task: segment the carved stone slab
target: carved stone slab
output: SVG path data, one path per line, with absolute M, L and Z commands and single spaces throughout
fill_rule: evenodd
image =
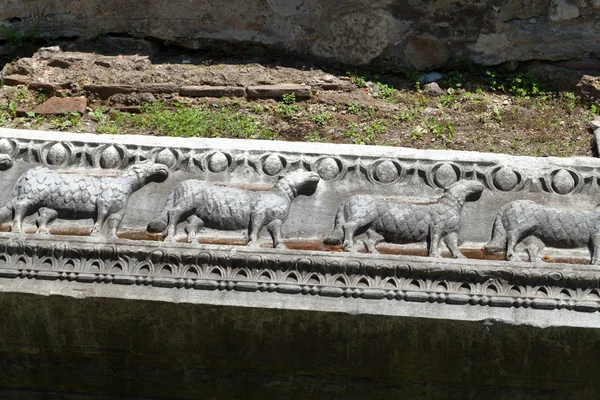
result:
M 103 284 L 243 293 L 301 298 L 312 297 L 376 303 L 422 304 L 483 309 L 554 310 L 563 313 L 596 312 L 600 306 L 600 270 L 593 266 L 569 264 L 506 262 L 486 256 L 480 249 L 491 239 L 495 218 L 502 207 L 514 201 L 530 200 L 553 209 L 592 212 L 600 199 L 600 160 L 589 158 L 536 158 L 464 152 L 434 151 L 363 146 L 208 139 L 188 139 L 78 134 L 0 129 L 0 207 L 9 203 L 17 180 L 39 166 L 62 176 L 78 175 L 104 179 L 121 177 L 140 163 L 169 177 L 144 183 L 128 193 L 124 210 L 119 208 L 118 238 L 89 237 L 95 222 L 95 215 L 71 218 L 53 214 L 48 236 L 35 235 L 38 225 L 50 222 L 43 210 L 23 218 L 23 234 L 9 232 L 10 224 L 3 225 L 6 232 L 0 235 L 0 279 L 28 279 L 91 285 Z M 342 246 L 322 244 L 334 227 L 337 213 L 349 199 L 361 199 L 368 194 L 379 215 L 369 226 L 390 238 L 380 245 L 381 238 L 362 237 L 369 250 L 392 254 L 341 254 Z M 443 198 L 450 196 L 458 204 L 448 216 L 446 225 L 408 223 L 405 228 L 391 228 L 407 221 L 382 217 L 390 210 L 417 210 L 435 220 L 448 214 Z M 232 211 L 224 211 L 230 200 L 220 203 L 221 193 L 232 194 L 238 202 L 254 204 L 260 196 L 243 197 L 250 193 L 273 193 L 279 199 L 244 213 L 241 226 Z M 539 249 L 544 260 L 589 264 L 589 251 L 585 248 Z M 184 204 L 169 200 L 188 192 L 196 201 L 173 217 L 180 229 L 169 231 L 179 243 L 164 243 L 172 204 Z M 260 220 L 255 231 L 242 228 L 275 206 L 280 207 L 276 218 Z M 422 258 L 432 240 L 441 246 L 428 249 L 431 256 L 467 256 L 460 260 Z M 359 240 L 345 243 L 344 249 L 366 251 Z M 515 251 L 532 251 L 527 242 Z M 355 232 L 357 239 L 369 228 L 362 228 Z M 477 194 L 477 201 L 466 201 L 470 194 Z M 249 241 L 262 249 L 243 247 Z M 283 244 L 289 249 L 266 249 Z M 223 215 L 233 218 L 229 223 Z

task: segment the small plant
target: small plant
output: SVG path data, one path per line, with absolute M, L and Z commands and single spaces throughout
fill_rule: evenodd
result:
M 331 113 L 328 111 L 326 111 L 318 115 L 311 117 L 311 121 L 316 124 L 318 125 L 325 126 L 332 117 Z
M 114 121 L 106 120 L 102 120 L 96 127 L 96 132 L 100 134 L 117 134 L 119 129 L 117 125 Z
M 14 101 L 10 101 L 12 102 L 9 102 L 9 108 L 11 116 L 14 118 L 16 117 L 17 105 L 18 104 Z
M 573 111 L 576 105 L 577 98 L 573 92 L 563 92 L 562 95 L 565 99 L 567 102 L 567 108 L 570 115 Z
M 323 140 L 323 139 L 318 131 L 314 131 L 312 132 L 311 132 L 305 136 L 305 140 L 309 142 L 319 142 Z
M 17 100 L 25 100 L 28 98 L 29 94 L 28 90 L 22 87 L 17 89 L 16 96 Z
M 47 95 L 41 90 L 36 93 L 36 102 L 41 104 L 47 100 Z
M 391 87 L 386 84 L 381 83 L 377 83 L 377 85 L 379 89 L 379 96 L 386 101 L 393 102 L 396 98 L 396 96 L 397 90 Z
M 365 143 L 369 143 L 375 140 L 376 136 L 380 134 L 384 134 L 387 130 L 387 122 L 382 119 L 376 119 L 364 128 L 365 138 Z
M 444 81 L 448 87 L 461 87 L 465 80 L 464 74 L 460 71 L 456 70 L 453 70 L 446 73 L 444 79 Z
M 80 114 L 76 112 L 69 112 L 71 113 L 66 113 L 57 118 L 51 120 L 50 123 L 54 129 L 61 130 L 67 130 L 68 128 L 77 127 L 79 126 L 81 118 Z
M 407 121 L 411 121 L 414 119 L 415 115 L 416 114 L 412 111 L 407 111 L 400 112 L 394 115 L 393 118 L 396 121 L 404 122 Z
M 369 117 L 373 117 L 376 113 L 378 109 L 377 108 L 376 106 L 372 105 L 370 106 L 369 106 L 367 110 L 367 114 Z
M 527 98 L 540 95 L 542 92 L 540 83 L 537 77 L 533 74 L 529 72 L 521 72 L 505 74 L 500 73 L 494 70 L 486 70 L 486 79 L 492 91 L 500 91 L 520 97 Z
M 347 112 L 350 114 L 357 114 L 361 111 L 363 107 L 360 103 L 354 102 L 350 102 L 349 104 L 348 102 Z
M 104 115 L 104 110 L 101 108 L 97 108 L 97 109 L 93 111 L 88 113 L 88 114 L 92 120 L 96 122 L 100 122 L 102 119 Z
M 589 116 L 590 119 L 593 119 L 597 114 L 597 108 L 596 104 L 592 104 L 590 107 Z
M 497 122 L 502 123 L 502 117 L 500 109 L 498 107 L 494 106 L 492 113 L 493 117 Z
M 360 88 L 363 88 L 367 86 L 367 80 L 366 80 L 364 75 L 361 74 L 357 71 L 348 71 L 347 70 L 346 75 L 350 77 L 351 82 L 355 85 Z
M 412 139 L 417 140 L 422 140 L 427 132 L 427 130 L 420 126 L 414 126 L 411 131 L 411 135 Z
M 455 134 L 455 124 L 445 115 L 441 120 L 437 120 L 433 118 L 429 119 L 428 127 L 431 133 L 435 136 L 431 138 L 431 142 L 434 142 L 439 139 L 442 139 L 450 143 L 453 139 Z
M 296 102 L 296 100 L 295 93 L 291 92 L 292 93 L 284 93 L 282 102 L 285 104 L 290 105 Z

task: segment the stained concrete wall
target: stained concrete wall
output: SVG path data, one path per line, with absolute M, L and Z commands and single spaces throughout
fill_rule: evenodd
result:
M 44 37 L 93 37 L 105 33 L 115 33 L 166 40 L 198 50 L 216 40 L 235 42 L 255 42 L 301 54 L 353 65 L 371 64 L 389 69 L 412 67 L 423 70 L 450 65 L 466 58 L 475 62 L 490 65 L 506 62 L 537 59 L 558 60 L 600 56 L 599 0 L 470 0 L 458 1 L 436 0 L 240 0 L 222 1 L 200 0 L 85 0 L 77 1 L 43 0 L 33 1 L 7 0 L 0 9 L 0 22 L 8 32 L 35 32 Z
M 277 294 L 262 293 L 243 299 L 233 292 L 222 292 L 223 303 L 233 300 L 238 306 L 208 305 L 200 297 L 181 300 L 178 289 L 93 287 L 72 283 L 67 285 L 51 283 L 19 284 L 0 284 L 0 399 L 112 399 L 116 398 L 173 399 L 353 399 L 457 400 L 476 399 L 512 400 L 597 399 L 600 391 L 597 357 L 600 352 L 600 330 L 587 328 L 516 325 L 492 318 L 470 321 L 430 319 L 413 309 L 414 316 L 405 318 L 357 313 L 325 312 L 316 301 L 314 310 L 297 310 L 253 307 L 257 297 L 278 305 Z M 28 289 L 39 294 L 18 293 Z

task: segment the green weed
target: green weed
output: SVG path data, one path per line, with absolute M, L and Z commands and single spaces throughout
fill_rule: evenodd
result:
M 330 119 L 332 118 L 332 114 L 328 111 L 326 111 L 318 115 L 311 117 L 311 121 L 316 124 L 318 125 L 325 126 Z

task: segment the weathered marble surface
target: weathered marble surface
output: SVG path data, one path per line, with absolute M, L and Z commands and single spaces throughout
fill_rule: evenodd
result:
M 503 1 L 495 0 L 456 2 L 429 2 L 390 0 L 380 1 L 308 0 L 235 0 L 224 3 L 206 0 L 197 0 L 175 3 L 169 0 L 127 1 L 106 0 L 101 3 L 89 0 L 69 2 L 55 0 L 9 1 L 0 10 L 0 22 L 14 32 L 36 32 L 46 37 L 94 37 L 108 33 L 126 34 L 138 37 L 151 37 L 198 49 L 215 40 L 231 42 L 255 42 L 353 65 L 373 64 L 389 69 L 412 67 L 419 69 L 433 69 L 458 62 L 463 56 L 477 63 L 489 64 L 536 59 L 559 60 L 587 57 L 600 52 L 600 31 L 597 20 L 600 4 L 597 0 L 565 0 Z

